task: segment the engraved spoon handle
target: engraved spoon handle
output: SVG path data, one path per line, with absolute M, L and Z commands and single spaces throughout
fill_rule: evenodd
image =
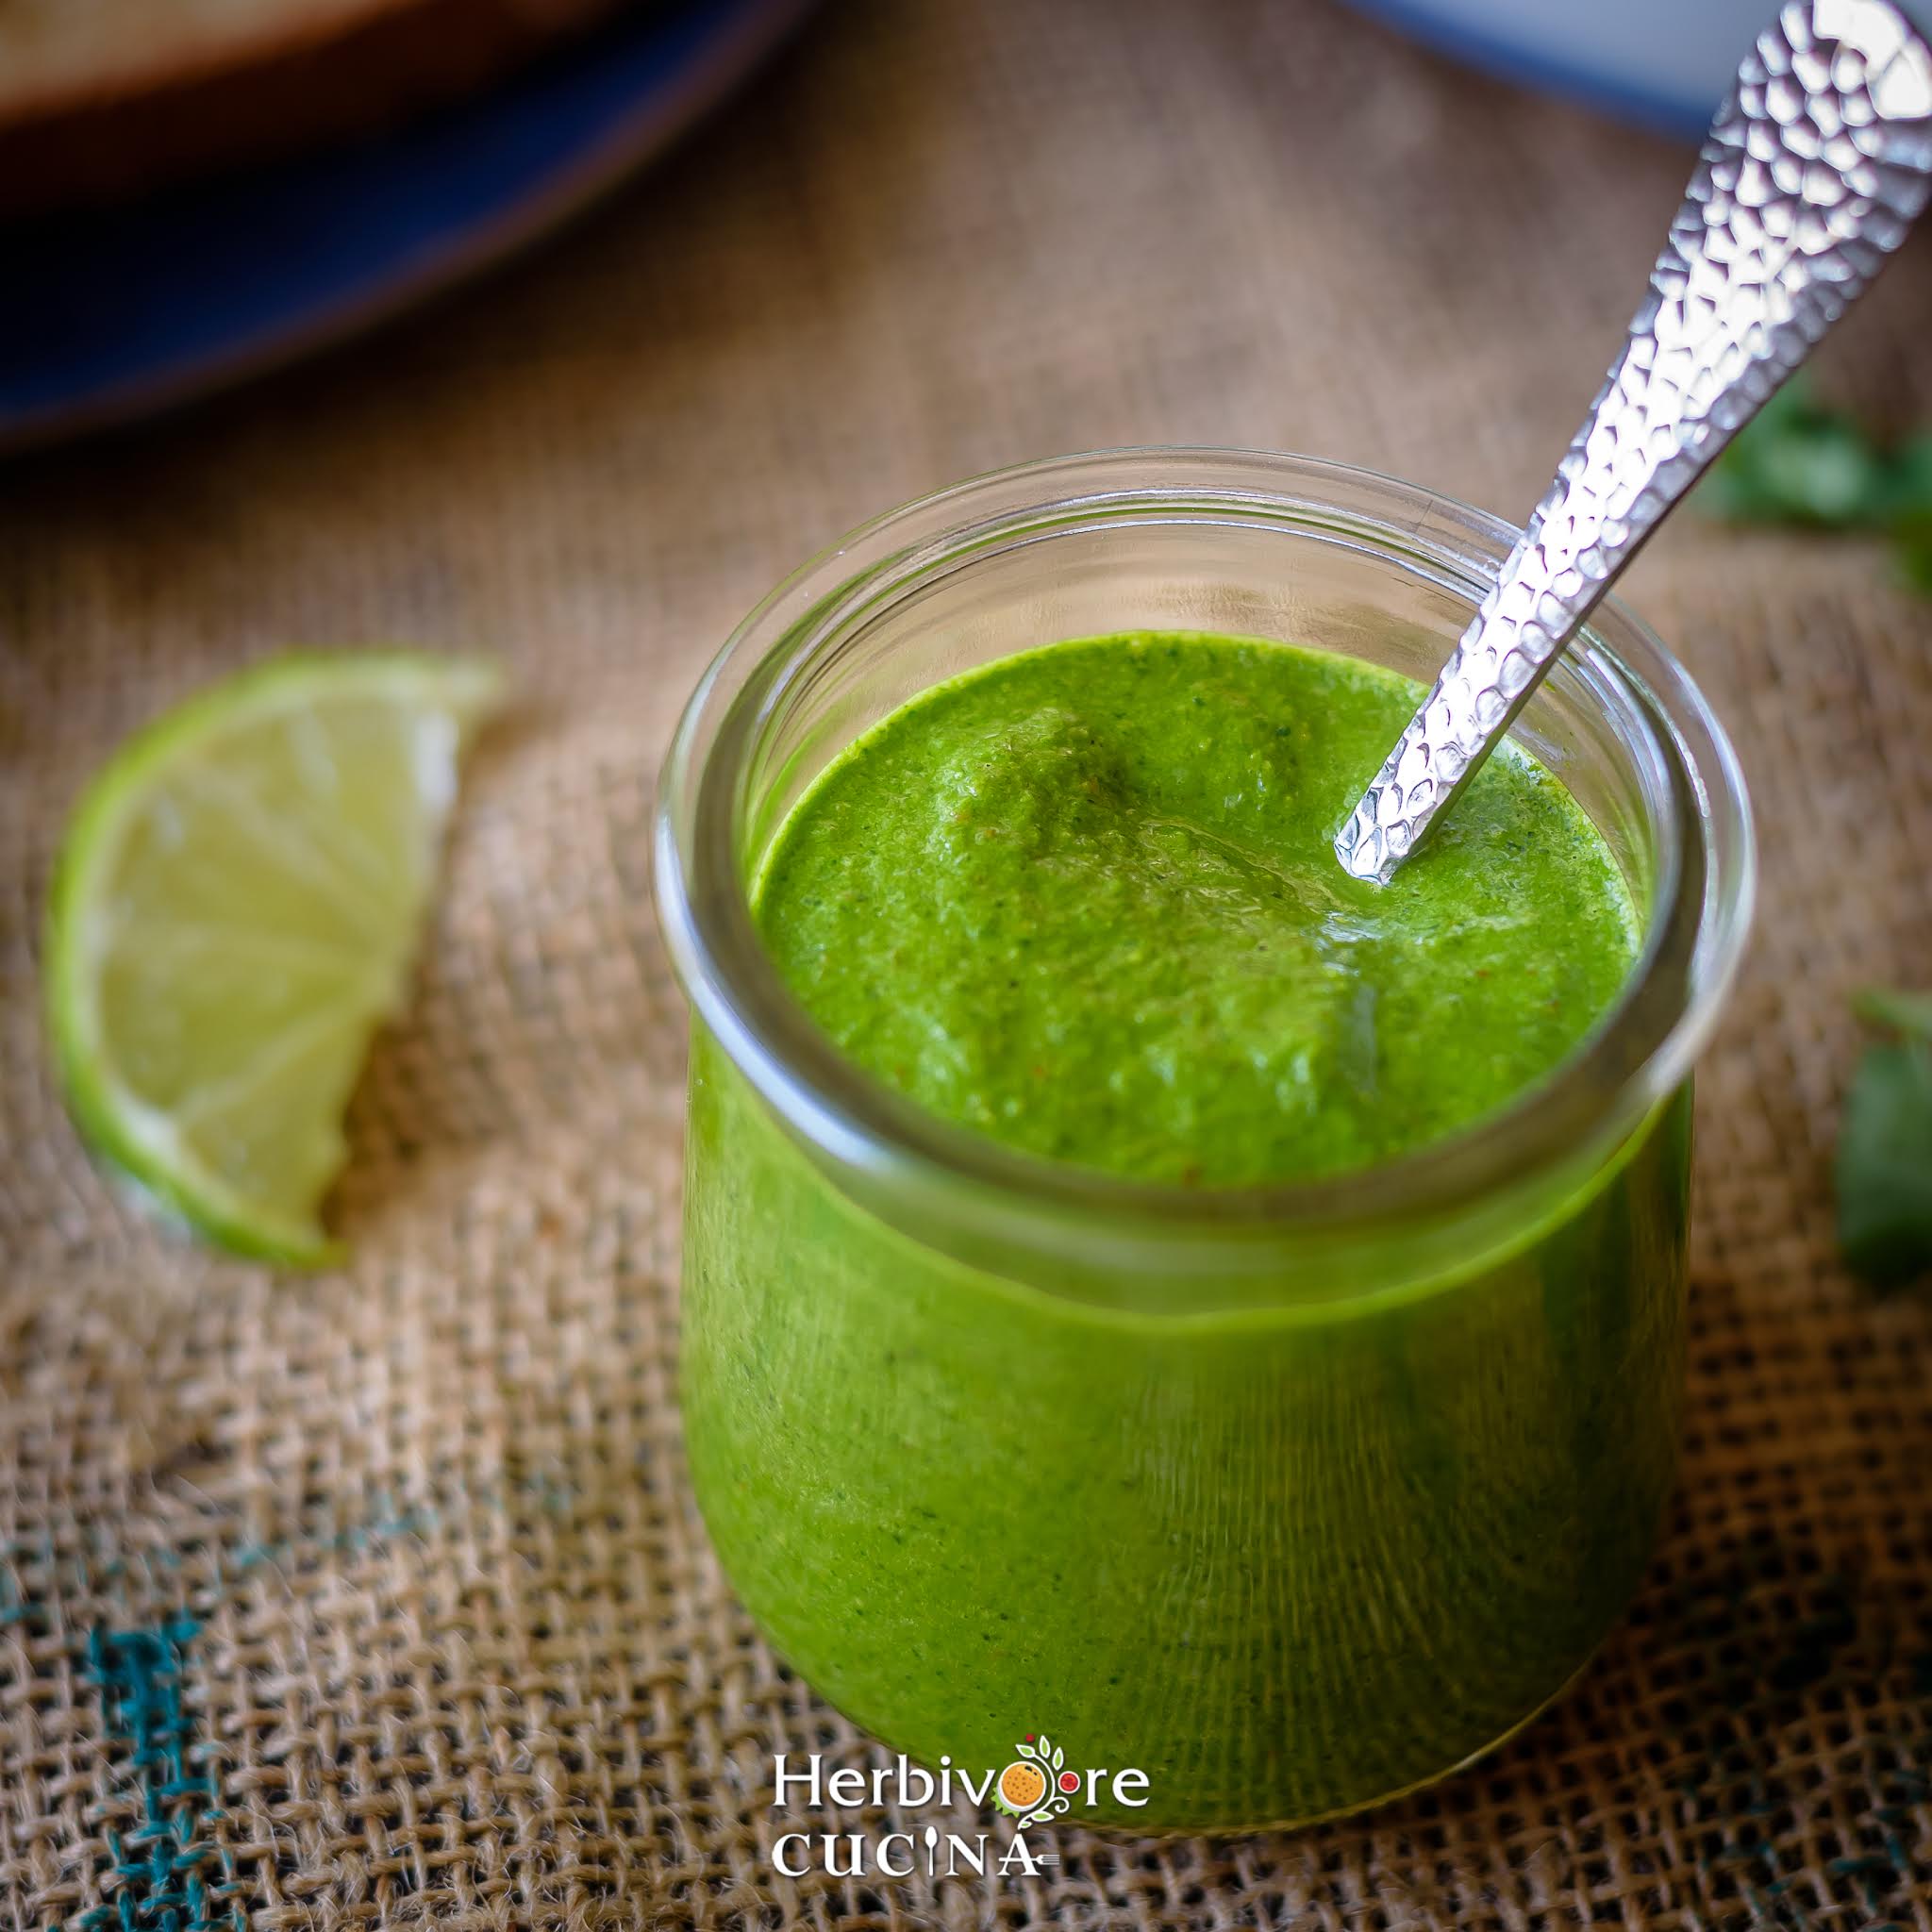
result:
M 1873 279 L 1932 193 L 1932 49 L 1890 0 L 1792 0 L 1757 39 L 1713 124 L 1626 341 L 1551 486 L 1430 691 L 1335 841 L 1336 855 L 1350 874 L 1385 884 L 1470 781 L 1573 636 L 1657 524 Z

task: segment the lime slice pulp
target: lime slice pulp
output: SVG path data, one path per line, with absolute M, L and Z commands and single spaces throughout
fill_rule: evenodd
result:
M 195 696 L 128 741 L 92 782 L 71 819 L 50 901 L 44 983 L 55 1052 L 75 1123 L 92 1144 L 206 1236 L 236 1251 L 304 1266 L 336 1258 L 318 1210 L 345 1157 L 341 1118 L 375 1028 L 403 1005 L 466 745 L 501 693 L 498 672 L 476 660 L 390 653 L 287 656 L 259 664 Z

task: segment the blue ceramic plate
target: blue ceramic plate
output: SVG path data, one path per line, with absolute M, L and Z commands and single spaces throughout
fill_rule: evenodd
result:
M 1509 77 L 1585 100 L 1640 123 L 1694 139 L 1701 137 L 1754 36 L 1775 12 L 1775 0 L 1357 0 L 1360 7 L 1444 51 Z
M 274 365 L 369 325 L 531 239 L 678 135 L 742 78 L 805 12 L 809 0 L 657 0 L 495 92 L 413 125 L 389 137 L 172 192 L 144 203 L 0 230 L 11 296 L 0 308 L 0 447 L 21 447 L 131 418 Z

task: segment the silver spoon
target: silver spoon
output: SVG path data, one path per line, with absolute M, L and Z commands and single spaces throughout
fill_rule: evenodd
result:
M 1550 488 L 1425 699 L 1335 841 L 1336 857 L 1354 876 L 1386 884 L 1473 777 L 1570 641 L 1656 526 L 1679 503 L 1705 469 L 1866 288 L 1932 194 L 1932 48 L 1890 0 L 1792 0 L 1757 39 L 1713 124 L 1624 346 Z

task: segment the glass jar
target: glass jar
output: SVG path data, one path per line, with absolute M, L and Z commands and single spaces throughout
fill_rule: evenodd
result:
M 1683 1378 L 1690 1070 L 1732 975 L 1748 922 L 1754 856 L 1735 754 L 1683 669 L 1630 613 L 1609 604 L 1522 714 L 1516 736 L 1570 787 L 1623 866 L 1644 921 L 1644 949 L 1619 1005 L 1550 1079 L 1448 1142 L 1337 1179 L 1246 1191 L 1170 1190 L 1038 1162 L 924 1113 L 850 1065 L 782 985 L 756 933 L 747 890 L 761 855 L 803 789 L 856 737 L 912 695 L 975 664 L 1060 639 L 1147 627 L 1271 637 L 1433 676 L 1517 534 L 1498 521 L 1399 481 L 1302 458 L 1174 450 L 1051 459 L 960 486 L 884 516 L 803 569 L 748 618 L 703 679 L 679 726 L 662 783 L 655 854 L 661 922 L 693 1012 L 685 1220 L 682 1395 L 691 1477 L 724 1568 L 779 1653 L 824 1696 L 914 1761 L 984 1772 L 1045 1732 L 1083 1775 L 1072 1816 L 1141 1828 L 1257 1827 L 1349 1810 L 1433 1779 L 1500 1740 L 1566 1687 L 1617 1619 L 1641 1578 L 1673 1478 Z

